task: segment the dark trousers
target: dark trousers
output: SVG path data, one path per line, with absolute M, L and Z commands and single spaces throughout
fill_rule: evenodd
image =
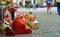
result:
M 58 15 L 60 15 L 60 7 L 57 7 Z
M 57 2 L 57 10 L 59 16 L 60 14 L 60 2 Z
M 14 12 L 11 12 L 11 17 L 13 21 L 14 19 Z

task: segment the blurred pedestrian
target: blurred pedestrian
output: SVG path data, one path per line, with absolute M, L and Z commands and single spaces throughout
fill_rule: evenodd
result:
M 24 7 L 23 6 L 22 2 L 19 3 L 20 7 Z
M 58 15 L 60 15 L 60 0 L 56 0 L 57 4 L 57 7 Z
M 33 2 L 33 8 L 36 9 L 36 5 L 35 0 Z
M 52 0 L 47 0 L 47 14 L 49 11 L 50 15 L 52 13 L 51 10 L 51 6 Z

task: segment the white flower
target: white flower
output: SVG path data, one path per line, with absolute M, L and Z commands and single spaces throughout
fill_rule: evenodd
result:
M 37 23 L 39 23 L 36 19 L 33 23 L 39 24 Z

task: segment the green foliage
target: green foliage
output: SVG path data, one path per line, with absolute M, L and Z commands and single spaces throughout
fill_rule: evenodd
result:
M 5 4 L 1 2 L 0 1 L 0 5 L 7 5 Z
M 7 1 L 6 4 L 7 5 L 11 4 L 11 2 Z

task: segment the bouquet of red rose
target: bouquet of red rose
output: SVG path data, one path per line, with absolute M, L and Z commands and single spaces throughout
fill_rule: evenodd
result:
M 21 18 L 23 18 L 23 16 L 17 15 L 18 17 L 15 18 L 13 22 L 12 27 L 14 30 L 16 34 L 28 34 L 32 33 L 32 30 L 31 29 L 27 29 L 26 24 L 27 26 L 27 22 Z
M 18 10 L 15 8 L 9 8 L 8 11 L 11 12 L 16 12 Z

